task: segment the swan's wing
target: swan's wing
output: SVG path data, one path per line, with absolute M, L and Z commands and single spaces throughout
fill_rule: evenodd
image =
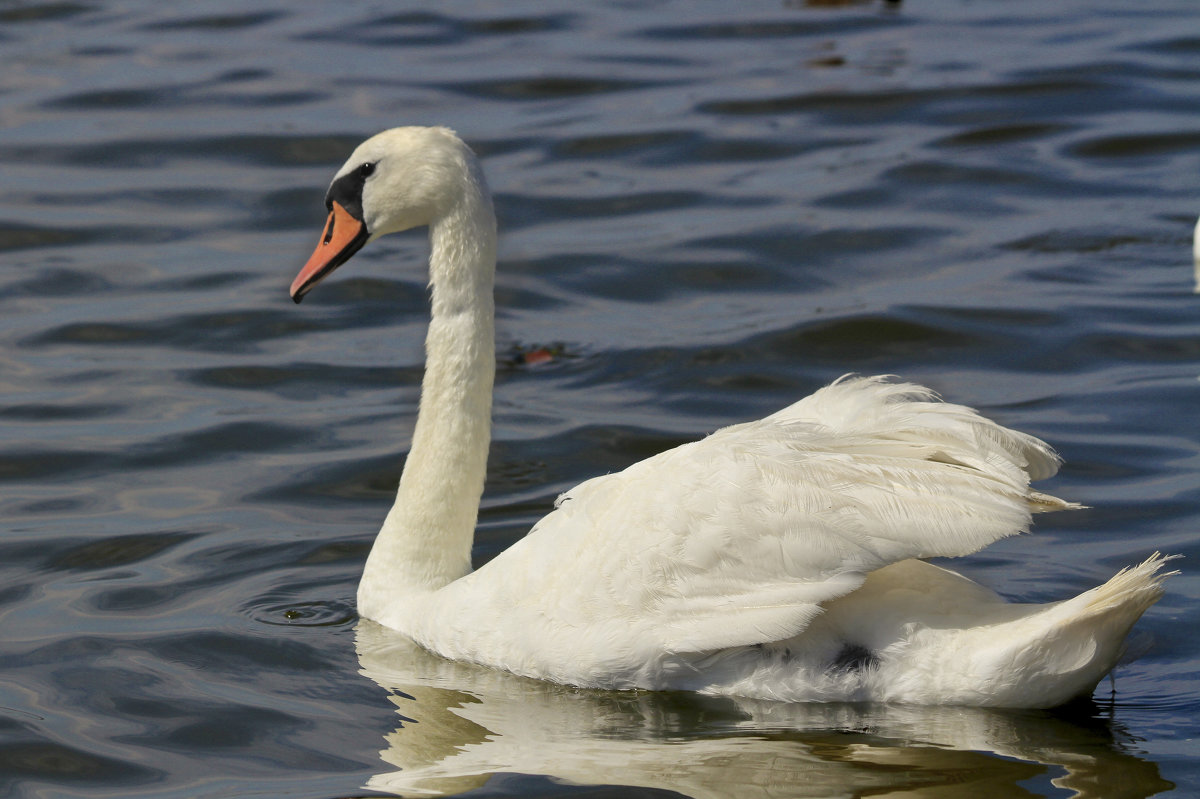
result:
M 538 605 L 559 604 L 564 627 L 611 626 L 607 638 L 629 637 L 633 648 L 657 647 L 666 652 L 702 652 L 786 638 L 798 634 L 820 610 L 819 604 L 854 590 L 868 572 L 905 558 L 967 555 L 998 539 L 1028 530 L 1032 504 L 1062 502 L 1029 491 L 1030 476 L 1050 476 L 1059 459 L 1041 440 L 1002 428 L 961 406 L 940 402 L 927 390 L 878 378 L 845 379 L 761 421 L 722 429 L 706 439 L 665 452 L 618 473 L 587 481 L 559 498 L 558 509 L 541 521 L 515 549 L 519 557 L 497 559 L 526 572 L 526 586 L 538 585 Z
M 936 448 L 940 442 L 960 457 L 999 455 L 999 463 L 1015 467 L 1026 474 L 1024 480 L 1041 480 L 1056 474 L 1062 461 L 1054 450 L 1038 438 L 1003 427 L 981 416 L 971 408 L 941 401 L 933 391 L 913 384 L 889 382 L 889 376 L 861 377 L 848 375 L 771 416 L 766 420 L 809 422 L 827 428 L 831 433 L 872 437 L 880 442 L 899 441 Z M 978 460 L 967 465 L 980 466 Z

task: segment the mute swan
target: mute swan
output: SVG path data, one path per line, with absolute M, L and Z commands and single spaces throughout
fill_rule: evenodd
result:
M 1200 293 L 1200 219 L 1198 219 L 1193 232 L 1193 248 L 1194 278 L 1195 284 L 1194 293 Z
M 1090 692 L 1117 661 L 1130 627 L 1162 594 L 1164 557 L 1157 554 L 1069 601 L 1044 605 L 1011 604 L 969 579 L 916 558 L 967 555 L 999 539 L 1028 530 L 1031 512 L 1079 507 L 1029 488 L 1029 481 L 1054 475 L 1060 460 L 1044 442 L 982 418 L 969 408 L 942 402 L 926 389 L 881 378 L 845 378 L 760 421 L 732 426 L 567 491 L 530 533 L 478 571 L 471 570 L 470 554 L 488 452 L 494 367 L 493 290 L 496 236 L 492 204 L 479 164 L 470 149 L 449 129 L 407 127 L 382 132 L 360 145 L 334 178 L 325 199 L 329 214 L 322 238 L 290 288 L 296 302 L 371 239 L 418 226 L 429 226 L 431 311 L 419 414 L 396 498 L 368 557 L 358 591 L 358 611 L 446 657 L 576 686 L 616 689 L 681 689 L 765 699 L 1050 707 Z

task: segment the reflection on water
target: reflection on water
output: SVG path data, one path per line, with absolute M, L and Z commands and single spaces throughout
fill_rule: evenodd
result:
M 1089 724 L 1043 712 L 1007 712 L 984 709 L 870 705 L 769 703 L 671 693 L 584 691 L 437 658 L 383 627 L 364 620 L 357 627 L 357 648 L 363 673 L 388 690 L 401 719 L 380 757 L 397 770 L 376 775 L 367 787 L 402 794 L 453 794 L 480 787 L 494 775 L 509 772 L 544 776 L 579 784 L 633 786 L 674 791 L 698 799 L 857 796 L 937 797 L 941 799 L 1032 796 L 1025 784 L 1041 779 L 1073 796 L 1112 799 L 1146 797 L 1174 787 L 1159 776 L 1158 767 L 1133 753 L 1114 724 L 1090 719 Z

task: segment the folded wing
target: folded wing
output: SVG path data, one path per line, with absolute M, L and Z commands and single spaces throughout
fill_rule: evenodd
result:
M 908 557 L 961 556 L 1029 528 L 1031 511 L 1070 506 L 1059 500 L 1029 490 L 1029 480 L 1052 475 L 1060 461 L 1050 448 L 1038 439 L 1000 427 L 967 408 L 938 401 L 929 390 L 880 378 L 846 378 L 761 421 L 725 428 L 703 440 L 665 452 L 618 473 L 590 480 L 561 496 L 556 511 L 543 519 L 516 549 L 528 568 L 539 560 L 527 547 L 549 554 L 545 570 L 528 578 L 551 595 L 561 595 L 567 627 L 602 627 L 614 647 L 688 654 L 779 640 L 799 634 L 820 610 L 820 604 L 854 590 L 869 572 Z

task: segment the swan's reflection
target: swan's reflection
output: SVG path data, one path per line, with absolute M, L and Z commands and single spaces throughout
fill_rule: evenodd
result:
M 749 797 L 906 796 L 944 799 L 1036 796 L 1026 781 L 1041 777 L 1079 797 L 1144 797 L 1174 787 L 1160 777 L 1156 766 L 1123 750 L 1103 724 L 1080 725 L 1046 713 L 1011 713 L 980 709 L 766 703 L 666 693 L 582 691 L 437 658 L 375 623 L 362 621 L 357 629 L 357 647 L 363 673 L 390 691 L 402 720 L 381 756 L 399 770 L 375 776 L 367 787 L 408 795 L 454 794 L 482 786 L 494 773 L 542 774 L 571 783 L 637 786 L 671 790 L 699 799 Z

